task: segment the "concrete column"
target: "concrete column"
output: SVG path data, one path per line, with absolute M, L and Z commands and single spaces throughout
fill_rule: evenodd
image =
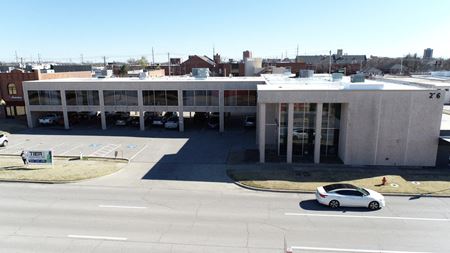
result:
M 63 115 L 64 125 L 65 129 L 69 129 L 70 127 L 68 115 L 67 108 L 67 106 L 65 92 L 64 90 L 60 90 L 61 102 Z
M 180 89 L 176 92 L 178 92 L 178 103 L 179 125 L 179 132 L 184 132 L 184 112 L 183 97 L 183 93 L 181 89 Z
M 260 163 L 264 163 L 265 161 L 265 139 L 266 119 L 266 104 L 263 103 L 258 105 L 259 107 L 259 112 L 260 116 L 258 120 L 259 126 L 259 152 L 259 159 Z
M 224 132 L 224 90 L 222 89 L 220 90 L 219 91 L 219 132 Z
M 322 117 L 323 107 L 323 103 L 317 103 L 316 117 L 315 135 L 314 154 L 314 162 L 315 164 L 319 164 L 320 162 L 320 153 L 321 137 L 321 133 Z
M 23 87 L 23 96 L 25 104 L 25 108 L 27 120 L 27 124 L 29 128 L 33 128 L 34 127 L 33 123 L 33 119 L 31 113 L 29 104 L 28 91 L 26 88 L 25 84 Z
M 143 131 L 145 130 L 145 122 L 144 118 L 143 103 L 143 95 L 142 90 L 137 90 L 138 96 L 139 115 L 140 130 Z
M 287 158 L 286 162 L 288 163 L 292 163 L 293 149 L 293 130 L 294 110 L 294 105 L 293 103 L 289 103 L 288 106 L 288 116 L 287 135 Z
M 105 130 L 107 129 L 106 122 L 105 107 L 104 103 L 104 99 L 103 90 L 99 90 L 99 100 L 101 120 L 101 125 L 103 130 Z

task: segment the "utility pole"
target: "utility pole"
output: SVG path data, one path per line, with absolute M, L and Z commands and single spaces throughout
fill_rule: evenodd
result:
M 403 65 L 403 55 L 400 60 L 401 60 L 400 73 L 400 75 L 402 75 Z
M 329 73 L 331 76 L 331 62 L 332 64 L 331 55 L 331 49 L 329 52 Z
M 154 58 L 154 49 L 152 46 L 152 67 L 155 63 Z
M 19 62 L 18 53 L 17 55 L 17 50 L 15 50 L 15 52 L 16 64 L 20 63 Z
M 170 58 L 170 54 L 168 51 L 168 71 L 169 77 L 171 74 L 171 65 Z
M 41 64 L 41 60 L 40 53 L 38 53 L 38 64 Z
M 214 61 L 215 53 L 215 45 L 213 43 L 213 58 L 212 58 Z
M 106 56 L 103 56 L 104 64 L 105 67 L 106 65 Z
M 23 66 L 23 57 L 20 57 L 21 66 Z
M 296 57 L 295 62 L 297 62 L 297 59 L 299 55 L 299 44 L 297 44 Z
M 80 55 L 81 63 L 82 65 L 84 63 L 84 59 L 83 54 Z

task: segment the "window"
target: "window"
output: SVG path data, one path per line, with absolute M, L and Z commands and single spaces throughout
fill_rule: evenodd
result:
M 256 106 L 257 101 L 256 98 L 256 90 L 225 90 L 224 93 L 224 98 L 225 106 Z
M 16 86 L 14 83 L 10 83 L 10 85 L 9 83 L 7 87 L 8 91 L 8 94 L 11 95 L 17 95 L 17 91 Z
M 29 101 L 30 105 L 61 105 L 61 98 L 60 91 L 54 91 L 50 90 L 48 91 L 28 91 L 28 93 Z
M 168 90 L 166 91 L 166 95 L 167 105 L 170 106 L 178 106 L 178 91 L 174 90 Z
M 248 90 L 238 90 L 236 91 L 237 95 L 237 106 L 247 106 L 249 105 L 248 96 Z
M 195 104 L 195 98 L 194 91 L 192 90 L 186 90 L 184 91 L 183 92 L 183 105 L 186 106 L 194 106 Z
M 237 102 L 237 97 L 236 90 L 225 90 L 224 93 L 224 98 L 225 106 L 236 106 Z
M 69 105 L 77 105 L 76 94 L 76 93 L 77 92 L 68 90 L 67 92 L 66 90 L 66 104 Z
M 134 106 L 138 105 L 137 92 L 138 91 L 130 90 L 106 90 L 103 92 L 104 98 L 104 104 L 106 105 L 127 106 Z M 88 95 L 88 101 L 89 99 L 89 93 Z
M 114 91 L 110 90 L 106 90 L 103 92 L 104 100 L 104 104 L 107 105 L 114 105 Z
M 206 91 L 204 90 L 196 90 L 195 93 L 195 105 L 198 106 L 206 106 L 207 104 Z
M 150 106 L 155 104 L 154 91 L 152 90 L 144 90 L 143 93 L 143 104 L 149 106 L 150 104 Z
M 156 90 L 154 91 L 155 95 L 155 105 L 160 106 L 166 106 L 166 91 L 164 90 Z
M 208 90 L 207 93 L 207 105 L 210 106 L 219 106 L 219 91 L 217 90 Z
M 29 104 L 32 105 L 39 105 L 39 95 L 38 91 L 36 91 L 30 90 L 29 92 L 28 90 Z

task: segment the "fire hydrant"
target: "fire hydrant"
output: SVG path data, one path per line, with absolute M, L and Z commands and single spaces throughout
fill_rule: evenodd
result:
M 386 177 L 383 177 L 382 180 L 382 185 L 386 185 L 387 181 Z

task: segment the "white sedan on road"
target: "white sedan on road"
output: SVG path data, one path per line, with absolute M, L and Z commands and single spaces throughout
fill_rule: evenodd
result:
M 317 201 L 321 204 L 326 205 L 332 208 L 337 208 L 341 206 L 350 207 L 366 207 L 372 210 L 380 209 L 380 208 L 385 206 L 384 196 L 377 192 L 369 189 L 360 188 L 350 184 L 330 184 L 322 187 L 318 187 L 316 191 L 316 197 Z
M 7 134 L 1 133 L 0 134 L 0 146 L 2 147 L 6 147 L 8 143 L 8 139 L 6 135 Z

